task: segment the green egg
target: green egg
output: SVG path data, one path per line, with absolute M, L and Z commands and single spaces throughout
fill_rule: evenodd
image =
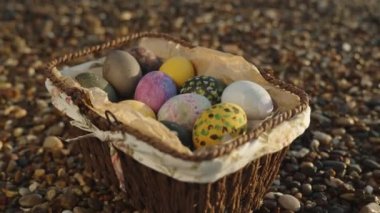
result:
M 221 102 L 221 96 L 226 85 L 221 81 L 213 77 L 209 76 L 196 76 L 192 78 L 185 82 L 184 86 L 181 88 L 180 92 L 181 94 L 190 93 L 195 93 L 206 97 L 213 105 Z
M 111 102 L 115 102 L 119 99 L 118 98 L 114 89 L 107 81 L 103 78 L 102 77 L 90 72 L 85 72 L 76 76 L 75 78 L 81 86 L 86 88 L 97 87 L 101 89 L 107 93 L 108 97 L 108 98 Z

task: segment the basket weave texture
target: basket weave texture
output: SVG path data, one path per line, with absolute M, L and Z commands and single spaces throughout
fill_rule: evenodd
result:
M 266 155 L 250 163 L 240 170 L 224 177 L 213 183 L 203 184 L 181 182 L 163 174 L 157 172 L 137 162 L 126 154 L 119 151 L 126 187 L 126 195 L 134 208 L 151 212 L 247 212 L 258 208 L 261 204 L 261 200 L 270 185 L 278 173 L 279 168 L 288 148 L 287 147 L 276 153 Z M 117 122 L 112 122 L 91 110 L 91 104 L 86 93 L 79 89 L 69 85 L 53 71 L 56 67 L 70 61 L 92 54 L 125 46 L 130 42 L 146 37 L 161 38 L 189 48 L 194 47 L 188 43 L 165 34 L 155 33 L 137 33 L 84 49 L 77 52 L 67 54 L 48 63 L 44 72 L 45 76 L 51 80 L 54 85 L 71 97 L 73 101 L 79 108 L 81 113 L 101 130 L 124 132 L 130 134 L 161 151 L 180 159 L 197 162 L 211 159 L 228 154 L 238 147 L 254 139 L 258 138 L 260 134 L 270 129 L 304 111 L 308 106 L 308 96 L 300 89 L 276 79 L 268 72 L 261 72 L 262 76 L 270 83 L 299 96 L 300 104 L 289 110 L 275 115 L 262 123 L 262 125 L 248 133 L 237 138 L 230 143 L 190 155 L 185 153 L 181 153 L 154 138 L 150 138 L 132 128 Z M 79 140 L 78 145 L 84 157 L 87 167 L 98 179 L 102 179 L 111 186 L 118 187 L 118 180 L 115 175 L 110 157 L 110 144 L 95 138 L 87 138 Z

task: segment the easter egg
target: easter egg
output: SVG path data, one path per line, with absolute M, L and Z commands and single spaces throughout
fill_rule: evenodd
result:
M 226 86 L 223 82 L 213 77 L 209 76 L 196 76 L 186 81 L 180 91 L 181 94 L 188 93 L 194 93 L 205 96 L 212 104 L 216 104 L 220 102 L 223 91 Z
M 161 59 L 156 56 L 153 52 L 147 49 L 140 47 L 136 47 L 128 50 L 128 51 L 131 55 L 135 57 L 135 58 L 138 62 L 141 68 L 143 76 L 149 72 L 159 70 L 159 69 L 162 64 L 162 63 Z
M 134 94 L 135 88 L 142 75 L 142 73 L 139 65 L 135 58 L 132 55 L 125 51 L 118 50 L 114 50 L 109 53 L 106 58 L 103 67 L 103 76 L 115 89 L 119 97 L 125 98 L 129 98 Z
M 156 119 L 156 116 L 152 109 L 144 103 L 139 101 L 133 100 L 125 100 L 118 103 L 119 104 L 136 111 L 147 117 L 152 117 L 150 118 Z
M 183 94 L 179 95 L 173 97 L 163 104 L 158 113 L 158 120 L 164 120 L 171 121 L 177 123 L 190 130 L 191 130 L 195 122 L 198 117 L 203 111 L 212 106 L 208 99 L 203 96 L 197 94 L 191 93 L 187 94 Z
M 157 71 L 150 72 L 142 77 L 136 88 L 134 99 L 142 102 L 146 104 L 156 113 L 164 103 L 169 99 L 177 94 L 176 86 L 173 80 L 168 76 L 162 72 Z
M 247 117 L 243 109 L 236 104 L 228 103 L 222 103 L 211 106 L 212 107 L 204 111 L 196 121 L 193 128 L 193 142 L 195 147 L 198 148 L 220 144 L 240 135 L 246 132 L 247 126 Z
M 178 57 L 174 57 L 170 58 L 163 63 L 159 70 L 165 73 L 169 76 L 171 77 L 178 87 L 181 87 L 187 80 L 191 78 L 195 75 L 195 71 L 193 66 L 191 62 L 187 59 L 186 58 L 177 56 Z
M 163 123 L 169 130 L 174 131 L 182 143 L 184 145 L 192 150 L 194 150 L 194 147 L 192 141 L 191 131 L 188 130 L 182 126 L 174 122 L 164 120 L 159 122 Z
M 222 95 L 221 99 L 223 103 L 233 103 L 238 105 L 243 108 L 246 113 L 247 113 L 248 119 L 258 120 L 266 117 L 272 112 L 274 107 L 272 101 L 271 97 L 267 91 L 262 87 L 260 85 L 250 81 L 237 81 L 232 83 L 226 87 Z
M 86 88 L 97 87 L 101 89 L 106 92 L 109 100 L 113 102 L 117 101 L 118 99 L 115 91 L 113 87 L 104 79 L 100 76 L 90 72 L 85 72 L 76 76 L 75 78 L 81 86 Z

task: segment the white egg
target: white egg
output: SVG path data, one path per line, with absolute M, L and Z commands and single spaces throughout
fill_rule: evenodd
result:
M 221 99 L 223 103 L 233 103 L 238 105 L 243 108 L 247 115 L 249 119 L 260 120 L 258 119 L 263 119 L 269 115 L 273 110 L 273 103 L 271 98 L 268 92 L 262 87 L 260 85 L 250 81 L 243 80 L 234 82 L 227 86 L 223 92 Z

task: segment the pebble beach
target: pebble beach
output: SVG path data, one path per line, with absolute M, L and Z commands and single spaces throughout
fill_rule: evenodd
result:
M 310 95 L 311 124 L 304 134 L 292 143 L 276 179 L 264 197 L 262 207 L 256 212 L 265 213 L 275 212 L 338 213 L 380 213 L 380 26 L 380 2 L 376 0 L 360 1 L 299 0 L 211 1 L 190 0 L 176 1 L 133 0 L 127 1 L 65 0 L 49 1 L 9 0 L 0 2 L 0 212 L 59 212 L 70 213 L 105 212 L 135 212 L 121 193 L 114 194 L 106 184 L 96 182 L 85 168 L 83 158 L 74 143 L 67 143 L 63 140 L 70 137 L 71 127 L 67 118 L 52 106 L 49 95 L 45 87 L 41 68 L 50 59 L 81 48 L 131 33 L 147 31 L 167 33 L 186 40 L 194 44 L 242 56 L 262 70 L 267 70 L 280 79 L 293 84 L 306 91 Z

